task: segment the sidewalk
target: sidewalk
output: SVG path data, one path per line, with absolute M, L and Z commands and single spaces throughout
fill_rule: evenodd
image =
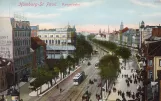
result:
M 27 83 L 34 79 L 34 78 L 29 77 L 28 80 L 28 82 L 20 82 L 19 85 L 20 89 L 22 87 Z M 0 92 L 0 96 L 3 95 L 7 95 L 7 93 L 8 89 L 2 92 Z
M 48 90 L 48 85 L 49 84 L 46 84 L 42 85 L 42 90 L 41 91 L 44 92 L 40 94 L 40 89 L 39 91 L 38 89 L 38 96 L 43 96 L 44 95 L 56 86 L 60 83 L 71 75 L 76 71 L 79 69 L 81 68 L 79 67 L 74 70 L 75 71 L 70 71 L 70 74 L 68 75 L 64 78 L 60 79 L 60 77 L 56 80 L 56 84 L 54 80 L 52 80 L 53 84 L 52 88 L 50 84 L 49 85 L 50 86 Z M 32 91 L 30 94 L 29 92 L 29 96 L 37 96 L 37 91 Z

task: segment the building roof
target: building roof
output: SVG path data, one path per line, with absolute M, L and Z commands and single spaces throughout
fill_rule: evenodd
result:
M 152 26 L 146 25 L 146 27 L 144 27 L 144 29 L 149 28 L 153 28 L 158 27 L 156 28 L 161 28 L 160 24 L 159 26 Z
M 129 30 L 129 28 L 127 27 L 125 28 L 121 31 L 123 33 Z
M 38 27 L 36 26 L 30 26 L 31 30 L 38 30 Z
M 47 45 L 46 48 L 46 50 L 75 50 L 76 48 L 75 47 L 71 45 L 63 46 L 59 46 Z
M 38 37 L 31 37 L 31 48 L 34 50 L 40 46 L 44 46 L 45 47 L 46 46 L 45 42 Z
M 161 28 L 152 28 L 152 36 L 161 37 Z
M 148 55 L 153 56 L 161 56 L 161 41 L 157 41 L 157 42 L 148 43 Z

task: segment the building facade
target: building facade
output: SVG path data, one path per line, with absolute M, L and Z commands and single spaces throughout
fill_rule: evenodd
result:
M 155 29 L 160 28 L 161 28 L 160 24 L 159 26 L 152 26 L 146 25 L 146 27 L 144 21 L 142 21 L 140 27 L 139 25 L 140 39 L 140 47 L 141 49 L 141 45 L 144 44 L 145 41 L 151 37 L 152 37 L 152 34 L 153 28 L 157 28 Z
M 157 74 L 160 69 L 161 71 L 161 56 L 155 56 L 153 60 L 154 61 L 153 65 L 154 63 L 154 69 L 153 72 L 154 70 L 153 76 L 154 81 L 155 80 L 158 79 L 158 74 Z
M 11 60 L 13 63 L 15 79 L 16 83 L 17 82 L 26 75 L 29 75 L 31 67 L 32 55 L 30 51 L 31 43 L 31 35 L 30 22 L 28 21 L 19 21 L 14 18 L 9 18 L 5 17 L 7 18 L 0 18 L 0 26 L 2 31 L 0 33 L 1 40 L 0 41 L 0 55 L 3 59 L 4 58 Z
M 136 33 L 132 36 L 132 47 L 137 48 L 139 48 L 140 42 L 140 36 L 139 29 L 136 29 Z
M 38 37 L 42 40 L 48 45 L 75 45 L 76 41 L 76 30 L 74 25 L 72 29 L 69 25 L 67 27 L 63 28 L 57 28 L 56 31 L 52 30 L 42 30 L 38 31 Z
M 4 91 L 14 84 L 14 78 L 13 63 L 12 62 L 6 59 L 0 58 L 0 92 L 3 92 Z
M 45 66 L 47 56 L 46 55 L 46 45 L 44 41 L 43 41 L 38 37 L 31 37 L 31 48 L 34 50 L 33 55 L 33 68 L 36 69 L 39 67 L 41 67 Z

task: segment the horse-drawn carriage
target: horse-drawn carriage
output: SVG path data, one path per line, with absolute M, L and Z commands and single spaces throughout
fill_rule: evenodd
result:
M 83 94 L 82 99 L 82 101 L 89 101 L 90 99 L 91 93 L 87 91 Z

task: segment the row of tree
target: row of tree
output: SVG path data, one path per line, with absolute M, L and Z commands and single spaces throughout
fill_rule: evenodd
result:
M 92 52 L 93 52 L 93 49 L 91 45 L 88 41 L 86 41 L 85 37 L 82 35 L 77 35 L 76 40 L 76 49 L 72 55 L 68 55 L 66 58 L 62 57 L 59 60 L 53 67 L 54 68 L 49 68 L 48 64 L 47 64 L 42 67 L 37 67 L 37 69 L 32 71 L 32 77 L 36 78 L 35 81 L 30 84 L 32 86 L 33 86 L 32 90 L 36 90 L 38 94 L 38 90 L 40 87 L 40 93 L 42 93 L 41 91 L 42 85 L 46 83 L 47 84 L 49 89 L 49 85 L 53 86 L 52 80 L 54 80 L 56 84 L 56 79 L 57 79 L 60 72 L 61 76 L 61 79 L 65 77 L 67 75 L 65 74 L 69 74 L 71 69 L 74 69 L 77 64 L 79 63 L 80 59 L 84 58 L 85 57 L 90 57 Z M 68 73 L 67 73 L 67 69 L 69 70 Z
M 131 57 L 131 52 L 128 48 L 120 46 L 118 46 L 114 43 L 109 41 L 103 41 L 95 39 L 90 40 L 97 44 L 103 47 L 113 53 L 111 54 L 113 55 L 106 55 L 102 57 L 99 61 L 99 68 L 100 70 L 99 75 L 101 76 L 102 80 L 105 80 L 106 82 L 106 92 L 107 90 L 107 79 L 108 81 L 109 85 L 111 81 L 115 79 L 115 77 L 116 79 L 121 70 L 120 69 L 120 65 L 119 58 L 121 58 L 125 60 L 125 64 L 126 64 L 126 60 L 129 59 L 130 55 Z

